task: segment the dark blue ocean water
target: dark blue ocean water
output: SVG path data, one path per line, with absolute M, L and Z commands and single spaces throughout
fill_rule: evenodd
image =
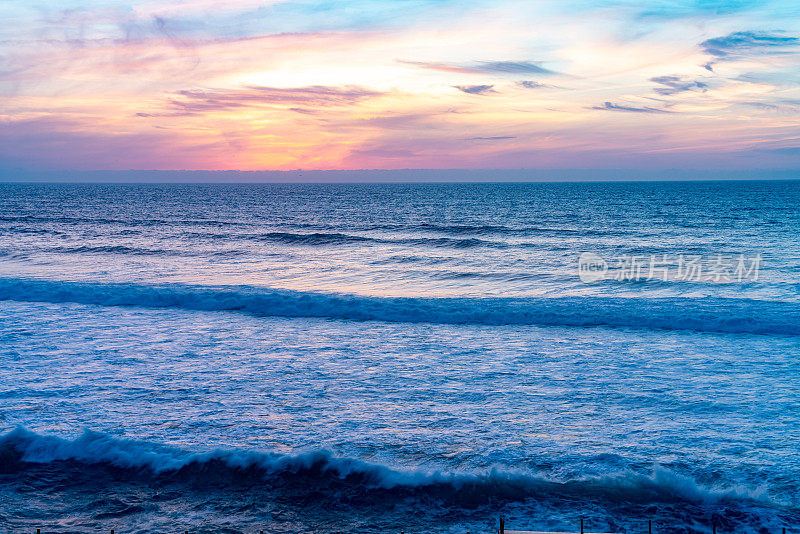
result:
M 588 530 L 630 532 L 680 532 L 738 532 L 797 532 L 800 515 L 800 182 L 709 182 L 703 183 L 392 185 L 0 185 L 0 532 L 100 532 L 114 528 L 118 532 L 491 532 L 500 513 L 511 528 L 570 530 L 584 517 Z

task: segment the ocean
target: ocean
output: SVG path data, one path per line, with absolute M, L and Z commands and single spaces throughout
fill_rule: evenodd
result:
M 582 518 L 588 531 L 652 532 L 799 532 L 800 516 L 800 181 L 466 184 L 208 184 L 202 185 L 0 184 L 0 532 L 41 532 L 416 533 L 495 533 L 500 515 L 509 529 L 576 531 Z

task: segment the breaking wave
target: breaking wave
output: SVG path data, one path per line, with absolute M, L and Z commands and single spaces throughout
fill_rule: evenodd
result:
M 429 495 L 474 504 L 498 498 L 505 500 L 591 498 L 647 503 L 662 502 L 685 502 L 698 503 L 737 500 L 768 502 L 762 492 L 739 488 L 707 488 L 691 478 L 658 467 L 645 474 L 624 471 L 598 477 L 568 480 L 552 480 L 530 474 L 495 469 L 481 473 L 445 473 L 437 471 L 399 470 L 353 458 L 338 457 L 327 451 L 314 451 L 292 455 L 239 449 L 190 452 L 158 444 L 117 439 L 108 435 L 87 430 L 73 441 L 53 436 L 41 435 L 20 427 L 0 437 L 0 474 L 16 474 L 45 465 L 49 469 L 71 469 L 92 466 L 124 471 L 124 477 L 131 481 L 162 477 L 190 482 L 211 478 L 219 482 L 235 484 L 239 481 L 273 483 L 279 480 L 285 483 L 295 482 L 305 487 L 318 483 L 328 491 L 367 491 L 394 497 Z
M 0 278 L 0 300 L 62 303 L 66 302 L 102 306 L 125 306 L 235 312 L 264 317 L 303 317 L 358 321 L 488 325 L 523 325 L 588 327 L 597 326 L 727 333 L 786 335 L 800 336 L 800 303 L 744 299 L 674 297 L 666 298 L 598 297 L 472 298 L 373 297 L 283 290 L 245 286 L 197 286 L 176 284 L 160 285 L 66 282 L 25 279 Z

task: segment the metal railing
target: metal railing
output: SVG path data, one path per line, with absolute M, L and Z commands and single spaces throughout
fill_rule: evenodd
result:
M 505 523 L 505 518 L 501 516 L 499 519 L 499 526 L 498 533 L 501 534 L 621 534 L 614 532 L 588 532 L 584 530 L 584 520 L 580 519 L 580 531 L 550 531 L 528 530 L 507 529 Z M 653 527 L 652 520 L 648 520 L 648 534 L 653 534 Z M 710 523 L 712 534 L 716 534 L 716 524 L 713 522 Z M 782 534 L 786 534 L 786 528 L 782 526 Z

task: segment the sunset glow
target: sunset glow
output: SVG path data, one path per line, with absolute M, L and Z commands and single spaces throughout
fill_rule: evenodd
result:
M 180 2 L 69 0 L 32 6 L 29 2 L 5 1 L 0 6 L 0 95 L 0 169 L 195 169 L 534 168 L 797 168 L 800 164 L 800 55 L 800 10 L 794 2 L 648 2 L 542 2 L 358 1 L 350 2 L 202 0 Z

